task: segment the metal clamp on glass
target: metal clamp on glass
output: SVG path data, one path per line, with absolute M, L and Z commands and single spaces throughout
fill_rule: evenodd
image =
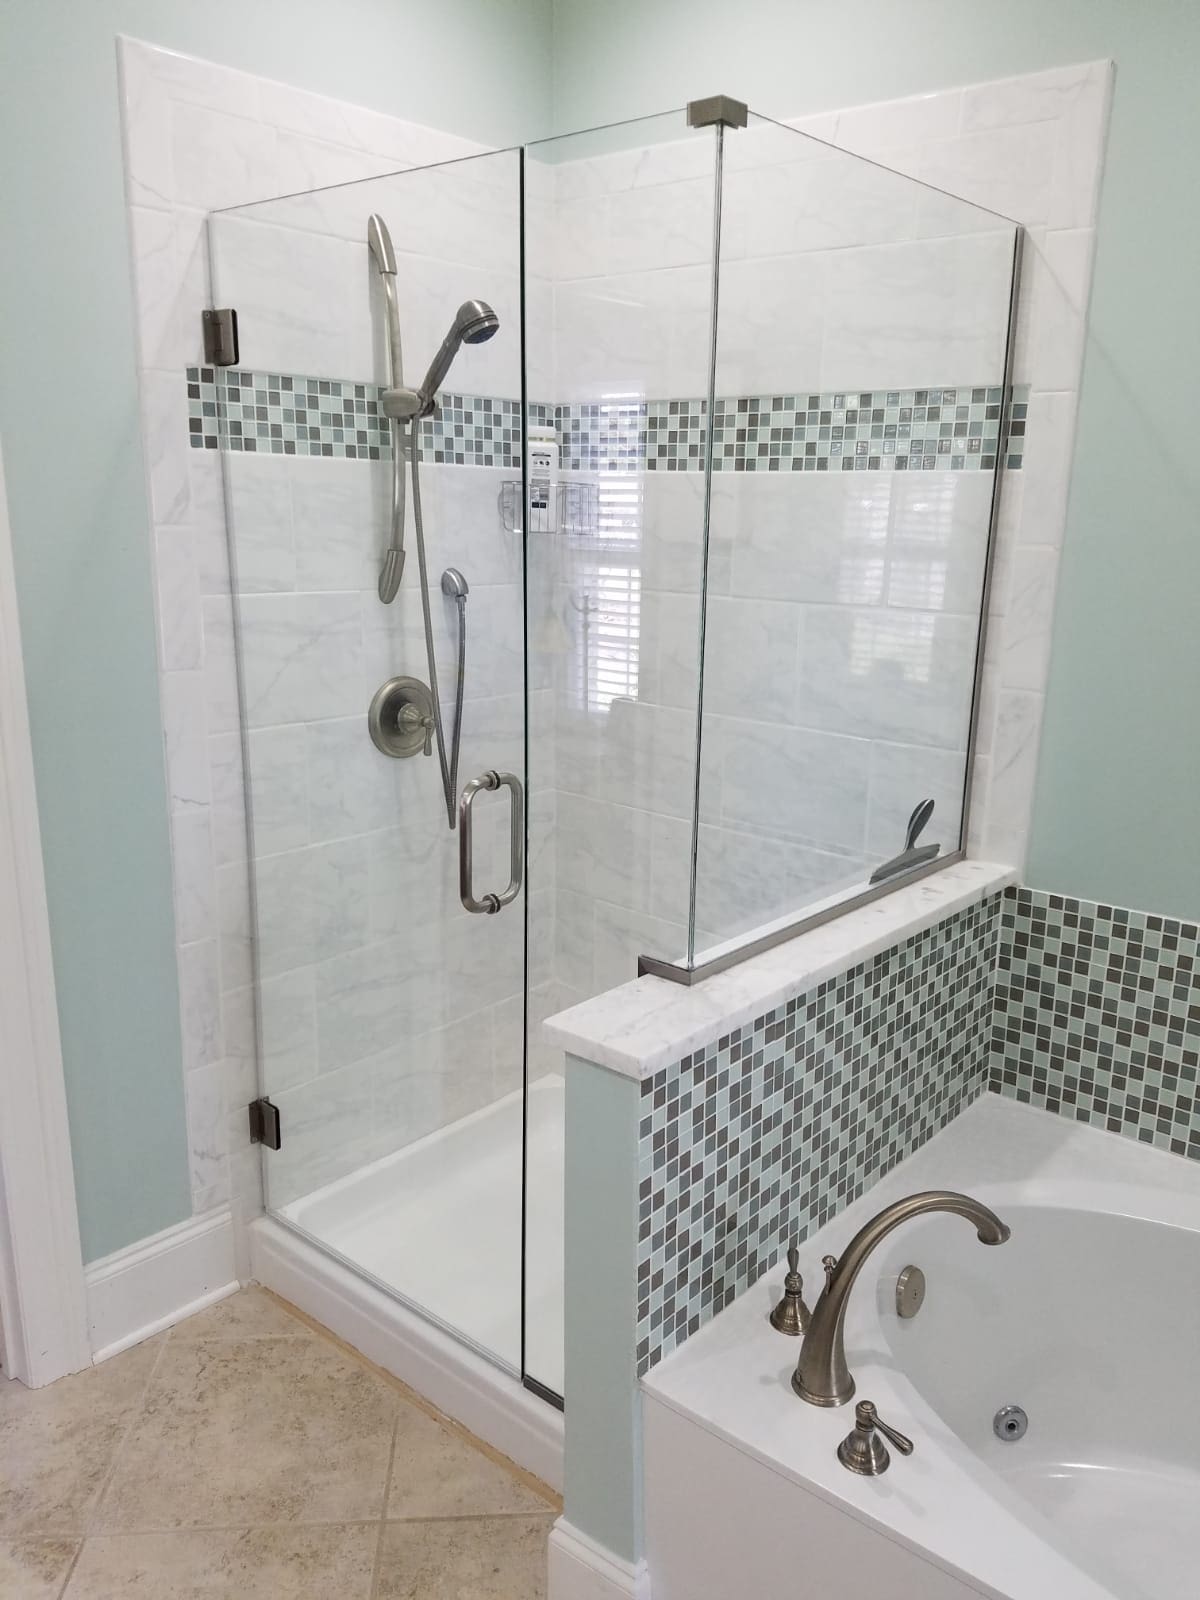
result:
M 464 785 L 459 807 L 459 857 L 460 899 L 467 912 L 493 915 L 515 900 L 521 889 L 523 880 L 524 828 L 523 790 L 516 775 L 489 770 Z M 501 894 L 486 893 L 477 900 L 473 890 L 472 808 L 476 795 L 482 790 L 498 790 L 501 786 L 509 789 L 511 802 L 510 825 L 510 882 Z

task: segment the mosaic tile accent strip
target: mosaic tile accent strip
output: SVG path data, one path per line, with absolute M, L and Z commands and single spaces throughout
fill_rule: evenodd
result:
M 1001 443 L 1001 389 L 993 386 L 724 398 L 716 400 L 713 463 L 717 471 L 929 471 L 993 470 L 1000 449 L 1010 470 L 1022 468 L 1028 412 L 1029 387 L 1015 387 L 1010 428 Z M 187 369 L 189 443 L 196 448 L 216 449 L 224 437 L 235 451 L 372 460 L 391 459 L 390 429 L 380 410 L 378 384 L 195 366 Z M 707 439 L 705 399 L 674 399 L 576 404 L 530 403 L 531 422 L 556 427 L 563 469 L 599 472 L 703 470 Z M 520 469 L 522 428 L 519 400 L 443 393 L 434 416 L 421 423 L 421 460 Z
M 1002 897 L 995 895 L 806 993 L 681 1060 L 643 1084 L 639 1135 L 638 1370 L 642 1375 L 770 1269 L 792 1239 L 804 1239 L 927 1140 L 988 1086 L 990 1020 Z
M 1002 388 L 992 386 L 748 397 L 716 401 L 714 429 L 714 471 L 993 470 L 1000 445 Z M 677 460 L 703 466 L 705 401 L 668 402 L 666 417 L 651 412 L 649 466 L 678 471 Z M 1011 426 L 1005 441 L 1006 467 L 1021 468 L 1028 411 L 1028 386 L 1014 390 Z
M 561 468 L 569 470 L 629 472 L 648 467 L 648 410 L 668 402 L 615 402 L 561 404 L 553 406 L 553 418 L 559 442 Z
M 716 400 L 713 463 L 716 471 L 937 471 L 992 470 L 1002 447 L 1008 469 L 1022 468 L 1030 387 L 1015 387 L 1011 422 L 1001 447 L 1002 388 L 981 386 L 861 392 L 838 392 L 728 398 Z M 589 470 L 703 470 L 707 439 L 705 399 L 557 406 L 555 412 L 563 467 Z
M 232 451 L 369 460 L 391 460 L 391 429 L 379 406 L 380 386 L 350 381 L 204 367 L 186 369 L 190 444 L 195 448 L 216 449 L 224 439 Z M 442 392 L 434 415 L 422 421 L 419 439 L 420 459 L 431 462 L 520 469 L 522 430 L 519 401 Z
M 1200 928 L 1195 924 L 1018 887 L 1005 892 L 992 1038 L 992 1088 L 1016 1099 L 1193 1159 L 1200 1159 Z

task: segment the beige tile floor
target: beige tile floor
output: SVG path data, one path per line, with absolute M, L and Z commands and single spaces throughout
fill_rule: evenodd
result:
M 544 1600 L 547 1539 L 558 1504 L 551 1491 L 436 1414 L 407 1390 L 263 1290 L 250 1288 L 98 1367 L 34 1392 L 0 1376 L 0 1600 L 455 1600 Z

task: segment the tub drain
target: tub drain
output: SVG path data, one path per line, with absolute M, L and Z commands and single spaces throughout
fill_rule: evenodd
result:
M 993 1421 L 993 1431 L 1000 1440 L 1007 1442 L 1014 1442 L 1024 1437 L 1028 1427 L 1028 1417 L 1024 1410 L 1018 1405 L 1013 1404 L 1002 1407 L 995 1415 Z

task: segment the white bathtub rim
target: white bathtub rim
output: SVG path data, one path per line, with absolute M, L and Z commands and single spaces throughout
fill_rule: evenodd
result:
M 942 1566 L 983 1593 L 1005 1597 L 1034 1592 L 1030 1584 L 1051 1584 L 1057 1600 L 1113 1600 L 1113 1593 L 1072 1562 L 1035 1524 L 1036 1511 L 943 1422 L 871 1329 L 875 1313 L 869 1294 L 851 1302 L 847 1341 L 865 1353 L 854 1360 L 859 1397 L 874 1400 L 884 1418 L 918 1439 L 918 1453 L 877 1480 L 856 1480 L 836 1463 L 835 1445 L 852 1424 L 852 1408 L 788 1410 L 787 1376 L 796 1354 L 766 1324 L 766 1311 L 779 1286 L 773 1272 L 647 1375 L 642 1384 L 647 1397 L 706 1428 L 733 1447 Z M 1125 1139 L 989 1094 L 803 1245 L 801 1267 L 811 1275 L 823 1250 L 839 1250 L 862 1223 L 891 1200 L 921 1188 L 964 1188 L 1003 1215 L 1004 1204 L 1110 1213 L 1200 1232 L 1200 1167 Z M 744 1412 L 754 1413 L 754 1395 L 744 1387 L 738 1403 L 739 1374 L 755 1374 L 778 1393 L 746 1429 Z M 975 1171 L 998 1175 L 963 1181 L 960 1174 Z

